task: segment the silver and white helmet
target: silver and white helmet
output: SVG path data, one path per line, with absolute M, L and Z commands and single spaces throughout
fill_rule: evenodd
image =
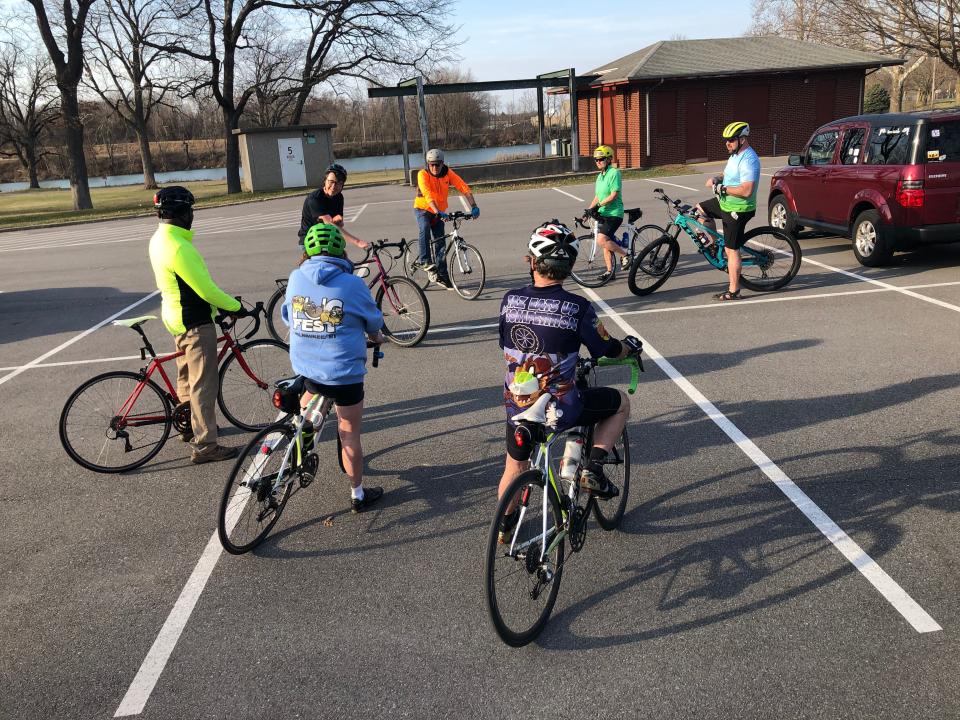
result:
M 444 154 L 442 150 L 435 148 L 428 150 L 425 157 L 427 163 L 435 162 L 444 163 Z

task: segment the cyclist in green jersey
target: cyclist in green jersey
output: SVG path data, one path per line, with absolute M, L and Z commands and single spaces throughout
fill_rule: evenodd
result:
M 597 228 L 597 244 L 603 249 L 606 272 L 600 276 L 599 280 L 604 281 L 612 274 L 614 257 L 618 255 L 621 268 L 629 268 L 629 258 L 626 250 L 616 241 L 616 231 L 623 222 L 624 210 L 622 195 L 621 171 L 612 165 L 613 149 L 606 145 L 600 145 L 595 149 L 593 156 L 599 171 L 595 184 L 595 195 L 588 209 L 596 209 L 600 216 Z

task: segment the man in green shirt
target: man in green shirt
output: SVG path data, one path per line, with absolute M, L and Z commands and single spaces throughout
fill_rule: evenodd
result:
M 185 353 L 178 359 L 178 395 L 181 401 L 189 398 L 192 428 L 180 436 L 193 444 L 191 460 L 195 464 L 224 460 L 238 456 L 238 448 L 219 445 L 216 419 L 216 401 L 218 390 L 217 334 L 213 319 L 218 309 L 239 316 L 246 314 L 238 299 L 223 292 L 212 280 L 202 257 L 193 244 L 192 226 L 194 197 L 185 187 L 173 186 L 159 190 L 153 198 L 160 224 L 149 242 L 149 256 L 162 301 L 162 318 L 165 326 L 174 337 L 177 350 Z
M 613 149 L 606 145 L 601 145 L 595 149 L 593 156 L 599 171 L 595 184 L 595 195 L 588 210 L 596 209 L 600 216 L 597 227 L 597 245 L 603 249 L 606 272 L 597 279 L 605 283 L 613 271 L 614 256 L 618 255 L 621 268 L 629 268 L 629 260 L 626 250 L 616 241 L 616 231 L 623 222 L 624 210 L 622 195 L 621 171 L 612 165 Z

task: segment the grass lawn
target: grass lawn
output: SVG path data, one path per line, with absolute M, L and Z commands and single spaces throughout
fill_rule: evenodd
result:
M 153 214 L 152 200 L 153 192 L 139 185 L 90 189 L 94 210 L 74 211 L 71 192 L 67 190 L 47 189 L 0 193 L 0 231 Z M 270 192 L 226 194 L 226 181 L 205 181 L 184 184 L 197 197 L 197 207 L 210 207 L 307 194 L 304 188 Z M 491 183 L 476 183 L 473 188 L 476 194 L 496 191 L 581 184 L 592 179 L 594 175 L 592 171 L 575 175 Z M 374 183 L 394 183 L 402 181 L 403 170 L 350 173 L 349 186 Z M 644 170 L 624 170 L 623 179 L 632 179 L 693 173 L 695 168 L 682 165 L 672 165 Z
M 0 193 L 0 231 L 134 216 L 153 215 L 153 190 L 145 190 L 141 185 L 90 188 L 93 210 L 74 211 L 71 190 L 45 189 Z M 197 207 L 211 207 L 270 199 L 280 197 L 305 195 L 308 190 L 301 188 L 271 192 L 227 194 L 225 181 L 182 182 L 197 197 Z M 349 181 L 350 186 L 372 183 L 399 182 L 403 176 L 403 170 L 362 173 L 351 173 Z

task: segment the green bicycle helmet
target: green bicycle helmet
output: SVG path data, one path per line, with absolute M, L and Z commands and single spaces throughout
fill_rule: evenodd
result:
M 310 227 L 304 238 L 303 244 L 306 255 L 310 257 L 324 253 L 337 257 L 343 257 L 345 253 L 345 241 L 340 228 L 335 225 L 326 223 L 319 223 Z
M 734 121 L 727 125 L 722 132 L 722 138 L 725 140 L 731 140 L 749 136 L 750 128 L 748 123 L 741 121 Z
M 593 157 L 595 160 L 600 159 L 611 159 L 614 154 L 613 150 L 610 146 L 604 145 L 600 145 L 595 149 L 593 153 Z

